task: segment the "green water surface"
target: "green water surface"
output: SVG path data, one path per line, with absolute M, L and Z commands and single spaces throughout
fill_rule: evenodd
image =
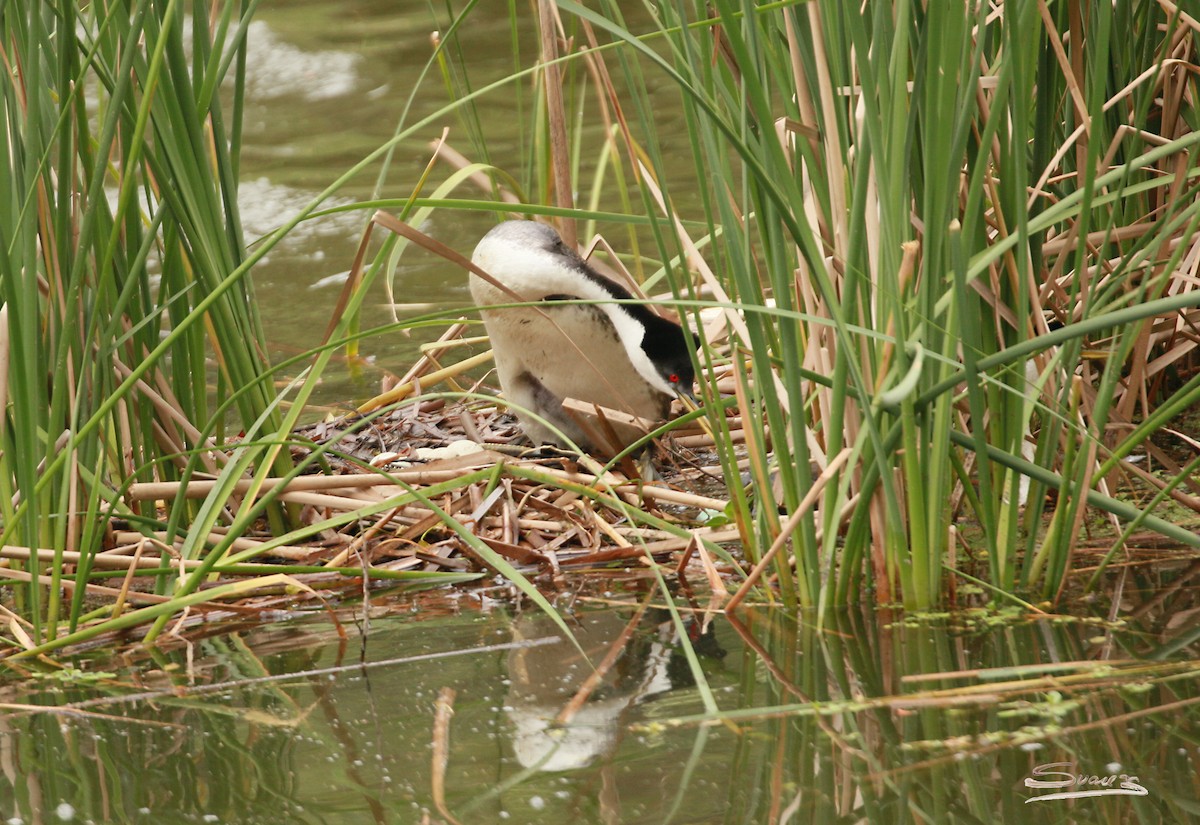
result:
M 133 652 L 127 663 L 81 657 L 72 672 L 11 679 L 0 694 L 8 709 L 0 720 L 0 822 L 477 823 L 1189 822 L 1200 812 L 1200 670 L 1193 647 L 1161 660 L 1165 630 L 1148 621 L 1118 629 L 1090 617 L 1028 619 L 987 610 L 925 619 L 886 613 L 844 613 L 820 630 L 768 610 L 739 611 L 737 622 L 699 612 L 681 619 L 696 653 L 692 663 L 679 643 L 679 629 L 650 590 L 633 587 L 620 608 L 562 599 L 578 648 L 537 611 L 472 595 L 381 598 L 366 621 L 351 608 L 223 632 L 167 652 Z M 1043 782 L 1096 777 L 1066 790 L 1108 790 L 1106 796 L 1040 799 L 1063 790 L 1027 787 L 1040 771 Z

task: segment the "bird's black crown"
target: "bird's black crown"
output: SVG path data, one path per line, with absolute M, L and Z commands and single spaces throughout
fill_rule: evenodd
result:
M 645 330 L 642 347 L 665 381 L 678 391 L 691 396 L 695 377 L 692 359 L 694 347 L 689 335 L 680 325 L 658 316 L 643 306 L 630 305 L 630 309 L 643 310 L 644 316 L 637 318 L 644 324 Z

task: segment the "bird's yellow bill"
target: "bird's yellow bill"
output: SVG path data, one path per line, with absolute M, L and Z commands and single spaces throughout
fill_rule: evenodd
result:
M 694 412 L 701 409 L 694 394 L 690 392 L 684 392 L 680 391 L 675 393 L 686 412 Z M 701 415 L 695 420 L 708 437 L 716 441 L 711 425 L 706 415 Z

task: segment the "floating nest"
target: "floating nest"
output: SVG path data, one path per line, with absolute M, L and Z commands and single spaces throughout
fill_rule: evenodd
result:
M 491 360 L 488 353 L 473 355 L 444 368 L 436 359 L 461 343 L 462 324 L 456 324 L 389 390 L 351 413 L 305 426 L 294 433 L 293 459 L 307 467 L 304 474 L 286 479 L 268 479 L 257 489 L 241 480 L 226 507 L 232 513 L 270 492 L 289 509 L 297 540 L 273 533 L 266 521 L 231 541 L 218 527 L 207 543 L 229 545 L 218 571 L 225 576 L 262 575 L 262 561 L 282 565 L 297 582 L 324 590 L 355 586 L 364 579 L 413 579 L 439 573 L 559 576 L 564 571 L 668 561 L 676 553 L 678 570 L 694 562 L 713 583 L 733 569 L 711 553 L 720 543 L 738 542 L 742 536 L 727 520 L 727 492 L 709 433 L 697 423 L 680 423 L 636 460 L 628 457 L 607 464 L 592 456 L 531 447 L 513 417 L 486 387 L 463 377 Z M 189 484 L 158 482 L 132 485 L 126 497 L 132 503 L 163 503 L 182 495 L 197 499 L 208 495 L 218 481 L 193 479 Z M 145 532 L 116 529 L 108 556 L 116 564 L 131 565 L 129 556 L 147 549 Z M 169 540 L 165 533 L 138 566 L 159 565 L 160 550 L 176 556 L 174 566 L 192 570 L 203 562 L 178 559 L 181 539 Z M 603 433 L 615 411 L 582 404 L 575 413 L 586 430 Z M 443 383 L 453 392 L 421 396 Z
M 718 572 L 704 546 L 740 540 L 739 532 L 726 522 L 727 492 L 709 430 L 694 422 L 676 427 L 636 460 L 628 457 L 606 464 L 594 457 L 531 447 L 513 417 L 481 382 L 464 377 L 490 364 L 490 353 L 473 354 L 445 367 L 439 359 L 463 346 L 464 323 L 453 324 L 392 387 L 354 412 L 298 429 L 294 458 L 322 471 L 289 479 L 278 498 L 298 508 L 301 524 L 337 524 L 321 531 L 319 538 L 292 545 L 268 534 L 239 537 L 232 551 L 249 555 L 258 544 L 258 557 L 298 565 L 315 565 L 345 575 L 351 568 L 386 575 L 444 572 L 490 572 L 557 576 L 565 569 L 637 564 L 679 553 L 679 568 L 696 559 L 714 582 Z M 620 412 L 578 404 L 572 414 L 586 431 L 603 436 Z M 136 484 L 130 496 L 161 495 L 166 491 Z M 454 392 L 436 396 L 421 395 L 442 384 Z
M 698 526 L 724 512 L 728 502 L 711 494 L 725 489 L 701 429 L 681 430 L 648 449 L 649 462 L 626 459 L 609 468 L 593 457 L 529 447 L 513 416 L 494 403 L 437 398 L 413 403 L 372 416 L 353 414 L 307 426 L 296 435 L 329 449 L 328 466 L 335 474 L 297 479 L 292 486 L 309 483 L 322 488 L 303 494 L 304 507 L 322 511 L 303 514 L 305 518 L 328 518 L 332 511 L 374 509 L 390 500 L 407 497 L 410 502 L 355 521 L 330 539 L 330 546 L 274 549 L 272 553 L 290 560 L 402 570 L 476 571 L 496 568 L 493 560 L 479 553 L 472 537 L 525 573 L 557 575 L 562 569 L 629 563 L 683 552 L 685 564 L 701 538 L 718 543 L 738 540 L 736 529 Z M 653 464 L 652 482 L 642 470 Z

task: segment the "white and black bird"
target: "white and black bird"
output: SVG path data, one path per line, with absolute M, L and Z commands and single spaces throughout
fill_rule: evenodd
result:
M 509 294 L 473 272 L 469 285 L 490 337 L 502 391 L 513 404 L 524 431 L 535 444 L 570 445 L 538 418 L 546 420 L 585 451 L 599 448 L 562 409 L 565 397 L 598 404 L 654 421 L 665 419 L 673 396 L 691 396 L 694 377 L 690 340 L 680 325 L 657 315 L 643 305 L 610 303 L 632 298 L 625 288 L 596 272 L 548 226 L 531 221 L 507 221 L 491 229 L 478 244 L 471 260 L 513 293 Z M 632 426 L 618 425 L 615 430 L 623 448 L 644 434 Z M 536 307 L 493 307 L 518 301 L 537 302 Z M 597 301 L 593 304 L 563 304 L 571 300 Z

